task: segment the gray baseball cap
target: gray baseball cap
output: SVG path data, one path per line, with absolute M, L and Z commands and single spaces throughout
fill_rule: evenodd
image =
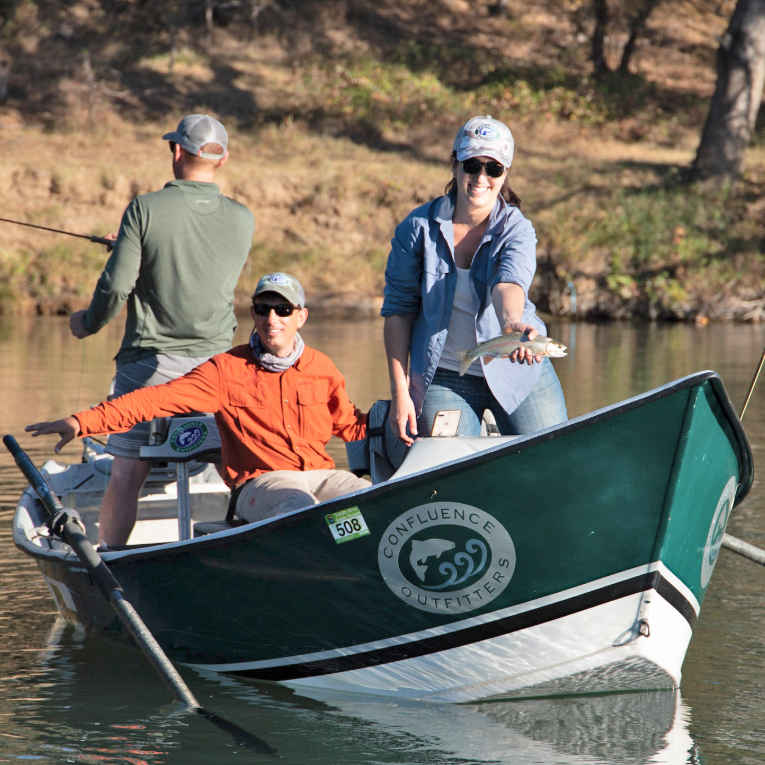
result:
M 259 281 L 253 295 L 253 301 L 259 294 L 268 293 L 275 293 L 285 298 L 292 305 L 301 308 L 305 307 L 305 293 L 299 281 L 293 276 L 289 274 L 281 272 L 265 274 Z
M 198 114 L 193 114 L 185 117 L 180 121 L 176 130 L 162 136 L 162 140 L 174 141 L 186 151 L 193 155 L 209 159 L 222 159 L 227 150 L 228 140 L 227 132 L 221 123 L 208 115 Z M 216 143 L 222 146 L 224 153 L 216 154 L 201 151 L 202 147 L 209 143 Z
M 508 126 L 488 115 L 474 117 L 464 124 L 458 131 L 452 148 L 456 153 L 457 160 L 461 162 L 472 157 L 487 156 L 499 162 L 508 169 L 512 164 L 514 149 L 514 141 Z

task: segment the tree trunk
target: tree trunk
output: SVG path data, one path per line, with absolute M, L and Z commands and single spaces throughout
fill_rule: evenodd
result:
M 205 18 L 207 46 L 212 47 L 214 40 L 213 8 L 212 0 L 205 0 Z
M 734 181 L 740 178 L 744 169 L 745 152 L 751 137 L 760 105 L 765 81 L 765 0 L 738 0 L 728 28 L 720 41 L 717 58 L 717 83 L 692 169 L 692 179 L 697 180 L 712 177 Z
M 595 27 L 592 39 L 592 51 L 591 56 L 595 74 L 600 74 L 610 71 L 605 56 L 605 39 L 609 15 L 608 13 L 607 0 L 593 0 L 593 6 L 595 14 Z
M 629 73 L 629 64 L 638 38 L 643 34 L 647 20 L 654 9 L 658 4 L 660 0 L 644 0 L 643 6 L 632 18 L 630 23 L 629 36 L 624 48 L 620 64 L 618 70 L 620 74 L 625 75 Z

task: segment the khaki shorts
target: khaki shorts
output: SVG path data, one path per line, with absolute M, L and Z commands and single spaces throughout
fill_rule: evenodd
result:
M 189 357 L 165 354 L 157 354 L 135 362 L 122 363 L 118 361 L 116 374 L 113 381 L 112 398 L 116 398 L 138 389 L 160 385 L 182 376 L 211 357 Z M 140 456 L 140 447 L 149 443 L 150 421 L 136 425 L 126 433 L 112 434 L 108 437 L 105 451 L 111 455 L 139 460 Z
M 237 500 L 236 515 L 248 522 L 252 522 L 278 516 L 285 513 L 310 506 L 339 496 L 366 488 L 372 485 L 370 481 L 357 477 L 348 471 L 333 469 L 324 470 L 292 471 L 288 470 L 268 472 L 248 482 L 241 491 Z

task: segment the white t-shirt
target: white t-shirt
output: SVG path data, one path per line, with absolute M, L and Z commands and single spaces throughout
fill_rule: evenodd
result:
M 478 300 L 474 295 L 469 276 L 470 269 L 457 268 L 457 282 L 446 342 L 438 364 L 439 368 L 455 371 L 459 371 L 460 362 L 454 355 L 454 351 L 465 351 L 473 349 L 477 344 L 475 325 L 475 320 L 478 308 Z M 483 370 L 478 359 L 467 369 L 467 374 L 483 377 Z

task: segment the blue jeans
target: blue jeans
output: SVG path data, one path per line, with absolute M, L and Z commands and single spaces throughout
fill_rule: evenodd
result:
M 458 410 L 462 412 L 457 435 L 468 436 L 480 436 L 481 421 L 485 408 L 493 413 L 501 435 L 526 435 L 560 423 L 568 419 L 564 396 L 552 363 L 547 359 L 543 359 L 540 378 L 526 399 L 509 415 L 495 398 L 484 378 L 470 375 L 459 376 L 457 372 L 438 368 L 424 400 L 422 413 L 418 419 L 418 433 L 422 436 L 430 436 L 436 413 L 441 410 Z

